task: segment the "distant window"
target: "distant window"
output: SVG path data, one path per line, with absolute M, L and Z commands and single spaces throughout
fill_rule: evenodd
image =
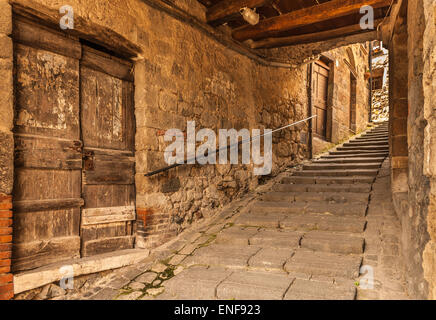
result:
M 374 90 L 378 90 L 383 88 L 383 77 L 377 77 L 372 79 L 372 89 Z

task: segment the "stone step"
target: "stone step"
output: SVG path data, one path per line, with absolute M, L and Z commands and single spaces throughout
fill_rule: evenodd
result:
M 388 150 L 369 150 L 357 149 L 355 150 L 345 150 L 333 151 L 329 153 L 332 155 L 358 155 L 360 154 L 369 155 L 367 154 L 371 155 L 379 153 L 384 154 L 388 153 Z
M 306 170 L 327 170 L 348 169 L 379 169 L 381 166 L 381 162 L 375 163 L 353 163 L 349 164 L 339 163 L 340 164 L 334 163 L 328 163 L 324 164 L 320 163 L 315 163 L 308 165 L 304 165 L 303 169 Z
M 378 169 L 358 169 L 340 170 L 332 168 L 331 170 L 307 170 L 299 171 L 294 173 L 294 176 L 298 176 L 319 177 L 324 176 L 333 177 L 337 177 L 360 176 L 376 176 L 378 172 Z
M 353 236 L 353 234 L 346 234 L 333 232 L 323 231 L 313 231 L 304 235 L 301 241 L 301 248 L 317 251 L 334 253 L 345 254 L 362 254 L 364 247 L 364 239 L 361 237 Z
M 290 273 L 302 273 L 314 276 L 339 277 L 349 279 L 356 279 L 359 275 L 362 262 L 362 257 L 358 255 L 345 255 L 322 252 L 316 252 L 302 249 L 297 251 L 291 259 L 285 264 L 284 269 Z
M 356 143 L 365 143 L 378 142 L 382 142 L 388 144 L 389 144 L 389 139 L 387 138 L 370 138 L 360 137 L 362 138 L 357 138 L 353 140 L 352 140 L 349 142 Z
M 374 177 L 364 176 L 337 177 L 319 177 L 297 176 L 293 176 L 289 177 L 283 178 L 282 182 L 286 184 L 339 184 L 372 183 L 374 182 Z
M 273 300 L 282 300 L 289 287 L 294 279 L 283 272 L 281 273 L 274 273 L 256 270 L 254 271 L 236 271 L 221 281 L 215 284 L 216 288 L 216 297 L 220 300 Z M 344 296 L 346 293 L 342 288 L 335 290 Z
M 285 296 L 284 295 L 284 300 L 355 300 L 357 294 L 357 290 L 356 286 L 351 283 L 336 283 L 320 281 L 311 280 L 303 279 L 296 279 L 288 290 Z
M 369 193 L 358 193 L 348 192 L 343 194 L 335 192 L 270 192 L 260 197 L 260 200 L 265 201 L 276 201 L 303 202 L 324 201 L 340 203 L 353 202 L 361 202 L 368 203 L 369 199 Z
M 197 265 L 214 266 L 220 266 L 228 268 L 243 268 L 247 267 L 248 260 L 254 255 L 261 250 L 261 247 L 255 246 L 247 246 L 220 244 L 212 244 L 212 245 L 195 250 L 195 254 L 187 257 L 182 263 L 184 266 L 189 267 Z
M 290 249 L 289 252 L 291 252 L 291 249 L 297 249 L 299 246 L 302 237 L 304 233 L 287 230 L 280 230 L 278 229 L 274 230 L 268 229 L 270 230 L 262 230 L 255 235 L 250 238 L 249 241 L 250 245 L 266 247 L 273 248 L 286 248 Z
M 389 147 L 389 145 L 388 141 L 370 141 L 366 142 L 353 141 L 343 144 L 344 147 L 351 146 L 355 147 L 358 146 L 367 147 L 378 146 Z
M 374 151 L 385 152 L 389 152 L 389 146 L 368 146 L 350 145 L 352 146 L 347 146 L 339 147 L 335 150 L 339 151 Z
M 369 193 L 371 190 L 371 184 L 342 184 L 344 185 L 336 184 L 277 184 L 273 186 L 273 191 L 280 192 L 310 192 L 314 193 L 321 192 L 339 192 L 346 193 L 344 192 L 359 193 Z
M 359 202 L 337 203 L 331 203 L 327 201 L 318 201 L 309 203 L 307 202 L 291 202 L 285 201 L 281 202 L 263 201 L 254 201 L 248 209 L 249 213 L 259 214 L 271 212 L 271 213 L 292 214 L 301 214 L 305 213 L 322 214 L 329 214 L 337 216 L 355 216 L 364 217 L 366 214 L 368 204 Z
M 354 157 L 379 156 L 383 156 L 387 157 L 389 154 L 389 152 L 379 151 L 368 151 L 356 150 L 353 150 L 349 151 L 334 151 L 330 152 L 330 156 L 350 157 Z
M 359 137 L 355 138 L 357 139 L 389 139 L 389 135 L 385 134 L 366 134 Z
M 377 152 L 379 153 L 369 153 L 345 154 L 332 154 L 326 155 L 321 157 L 321 159 L 327 159 L 344 158 L 385 158 L 389 155 L 387 153 L 383 153 Z M 370 160 L 373 161 L 372 159 Z
M 365 157 L 367 158 L 337 158 L 327 159 L 329 158 L 323 159 L 319 159 L 313 162 L 315 164 L 357 164 L 376 163 L 380 163 L 380 166 L 383 161 L 384 161 L 385 157 L 378 157 L 374 158 L 370 157 Z
M 294 231 L 310 231 L 315 230 L 344 232 L 363 233 L 366 225 L 366 219 L 354 216 L 350 217 L 346 216 L 337 216 L 321 214 L 297 214 L 284 217 L 279 223 L 282 229 Z

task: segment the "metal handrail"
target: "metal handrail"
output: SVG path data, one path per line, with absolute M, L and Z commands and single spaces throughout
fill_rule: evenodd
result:
M 236 144 L 231 145 L 224 148 L 217 149 L 210 154 L 204 155 L 205 156 L 199 158 L 195 157 L 187 160 L 183 163 L 177 163 L 145 174 L 144 176 L 149 177 L 153 176 L 180 166 L 185 165 L 194 160 L 204 159 L 209 157 L 210 155 L 218 153 L 219 151 L 226 150 L 230 149 L 234 147 L 239 146 L 243 144 L 248 142 L 252 142 L 255 139 L 266 136 L 266 135 L 271 134 L 271 135 L 276 132 L 281 131 L 288 128 L 296 125 L 310 120 L 318 116 L 316 115 L 307 118 L 299 121 L 280 128 L 273 130 L 273 131 L 252 137 L 249 139 L 243 140 L 239 142 Z

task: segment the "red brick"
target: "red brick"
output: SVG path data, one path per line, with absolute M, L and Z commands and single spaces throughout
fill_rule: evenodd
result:
M 12 255 L 12 252 L 10 251 L 3 251 L 5 252 L 0 252 L 0 259 L 11 259 Z
M 12 196 L 10 195 L 0 194 L 0 202 L 8 202 L 12 203 Z
M 4 294 L 0 294 L 0 301 L 3 300 L 10 300 L 12 299 L 14 295 L 12 291 L 9 292 Z
M 11 271 L 10 265 L 9 266 L 1 267 L 0 268 L 0 274 L 10 273 Z
M 13 292 L 13 285 L 14 284 L 10 283 L 5 285 L 0 285 L 0 294 L 4 294 L 6 293 Z
M 8 210 L 1 210 L 0 213 L 0 218 L 12 218 L 12 211 Z
M 0 275 L 0 286 L 8 283 L 12 283 L 13 279 L 13 275 L 11 274 L 8 274 L 4 275 Z
M 0 260 L 0 267 L 10 267 L 11 265 L 11 260 L 9 259 L 2 259 L 4 260 Z
M 0 235 L 0 243 L 11 243 L 12 241 L 12 235 Z
M 6 210 L 10 209 L 8 210 L 12 209 L 12 203 L 10 202 L 2 202 L 4 203 L 0 203 L 0 210 Z
M 0 244 L 0 252 L 9 251 L 13 250 L 12 249 L 12 244 L 10 243 L 6 243 L 4 244 Z
M 12 228 L 10 227 L 4 228 L 0 227 L 0 236 L 5 235 L 12 235 Z
M 12 226 L 12 219 L 0 219 L 0 227 L 8 227 Z

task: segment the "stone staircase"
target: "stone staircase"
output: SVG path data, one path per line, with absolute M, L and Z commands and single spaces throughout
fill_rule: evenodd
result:
M 331 285 L 323 284 L 324 288 L 330 293 L 337 291 L 339 297 L 353 299 L 357 291 L 349 283 L 358 279 L 365 243 L 363 234 L 366 224 L 366 217 L 371 189 L 382 164 L 389 154 L 388 131 L 387 122 L 360 136 L 305 166 L 302 170 L 282 179 L 281 183 L 273 185 L 273 191 L 263 195 L 247 209 L 249 213 L 238 218 L 237 225 L 256 226 L 264 228 L 278 227 L 283 232 L 297 232 L 299 239 L 294 255 L 284 265 L 285 271 L 307 280 L 325 277 L 332 279 Z M 304 285 L 300 283 L 300 290 L 294 294 L 291 287 L 287 298 L 328 298 L 318 285 L 319 293 L 304 292 Z
M 357 295 L 356 282 L 359 278 L 365 247 L 364 233 L 367 221 L 366 217 L 372 186 L 383 163 L 389 153 L 387 124 L 382 124 L 307 165 L 302 170 L 289 175 L 273 186 L 271 191 L 258 196 L 234 221 L 234 225 L 219 232 L 212 244 L 198 249 L 181 263 L 186 267 L 201 266 L 239 270 L 237 277 L 231 275 L 232 281 L 224 281 L 215 288 L 215 299 L 262 299 L 266 298 L 283 299 L 355 299 Z M 177 292 L 177 288 L 184 285 L 182 280 L 171 279 L 167 285 L 169 292 Z M 272 285 L 275 281 L 290 284 L 284 289 L 279 285 Z M 262 292 L 271 292 L 270 296 L 262 295 Z M 270 282 L 273 273 L 275 280 Z M 282 281 L 276 279 L 280 274 Z M 252 281 L 243 281 L 247 277 Z
M 269 184 L 258 194 L 252 195 L 238 205 L 238 209 L 224 210 L 216 222 L 203 228 L 201 232 L 184 235 L 173 244 L 169 255 L 155 265 L 150 263 L 150 267 L 136 266 L 111 282 L 124 285 L 116 294 L 116 299 L 222 299 L 227 300 L 274 299 L 336 299 L 341 300 L 364 299 L 405 298 L 400 278 L 395 275 L 399 270 L 399 224 L 390 206 L 389 165 L 387 159 L 389 151 L 387 124 L 384 123 L 304 166 L 302 170 L 287 175 Z M 361 268 L 364 264 L 374 269 L 375 285 L 370 291 L 362 286 Z M 94 295 L 92 299 L 105 298 L 113 292 L 109 283 L 108 294 L 103 291 Z M 131 279 L 129 284 L 124 286 L 126 279 Z

